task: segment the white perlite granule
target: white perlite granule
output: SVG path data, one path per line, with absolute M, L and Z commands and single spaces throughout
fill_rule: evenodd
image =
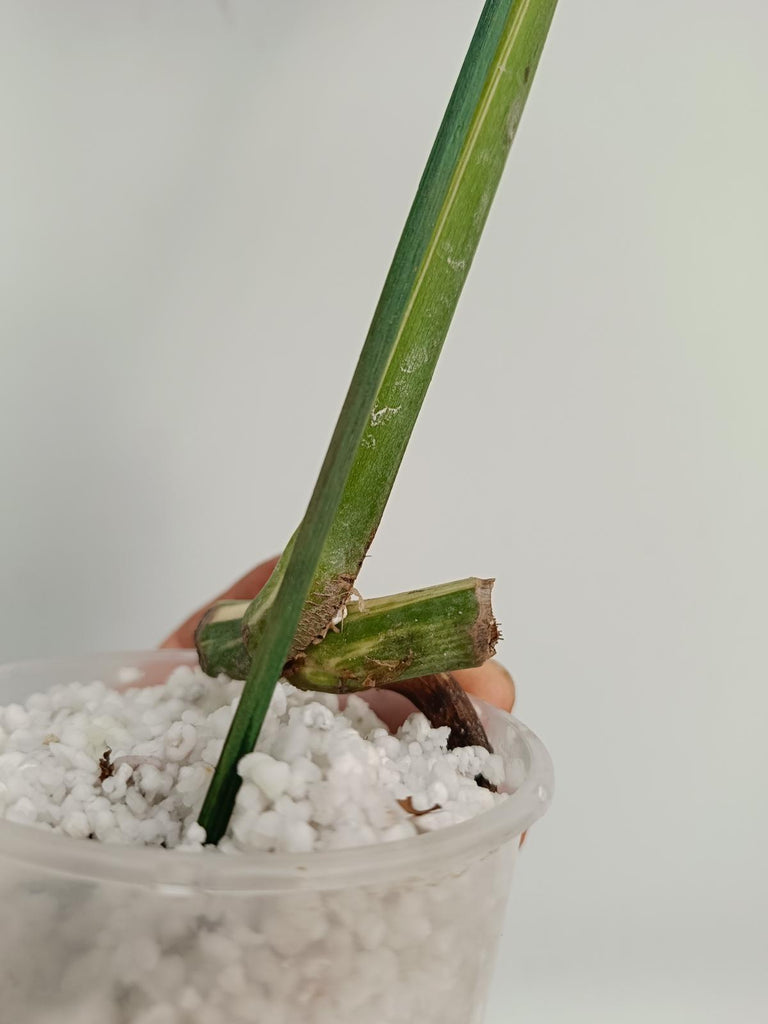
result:
M 80 877 L 18 860 L 3 859 L 0 874 L 3 927 L 0 931 L 0 1022 L 31 1024 L 478 1024 L 504 909 L 517 843 L 512 841 L 494 850 L 423 859 L 393 880 L 314 887 L 304 877 L 275 890 L 250 887 L 236 891 Z M 0 815 L 32 826 L 112 843 L 177 846 L 176 862 L 203 868 L 220 853 L 200 846 L 203 837 L 195 820 L 242 686 L 180 667 L 163 686 L 116 692 L 99 683 L 63 686 L 0 710 Z M 501 759 L 476 748 L 446 751 L 447 729 L 433 730 L 421 715 L 413 715 L 393 737 L 365 703 L 353 697 L 341 713 L 336 698 L 307 694 L 280 683 L 256 752 L 240 762 L 244 781 L 223 851 L 308 851 L 357 846 L 407 837 L 472 817 L 504 798 L 476 785 L 478 771 L 495 781 L 502 772 Z M 415 810 L 439 809 L 415 816 L 399 805 L 402 798 Z M 107 749 L 111 774 L 102 770 Z
M 0 817 L 101 842 L 200 849 L 206 838 L 196 820 L 243 686 L 223 677 L 215 681 L 190 667 L 179 667 L 163 685 L 117 691 L 97 682 L 61 686 L 0 709 Z M 342 711 L 337 696 L 302 692 L 282 681 L 277 687 L 255 752 L 242 759 L 238 768 L 243 781 L 222 850 L 300 852 L 358 846 L 400 839 L 470 819 L 503 798 L 474 781 L 478 774 L 497 784 L 504 775 L 500 758 L 479 746 L 447 750 L 448 728 L 433 729 L 423 715 L 415 714 L 392 736 L 365 701 L 352 695 Z M 400 800 L 408 802 L 417 815 L 401 807 Z

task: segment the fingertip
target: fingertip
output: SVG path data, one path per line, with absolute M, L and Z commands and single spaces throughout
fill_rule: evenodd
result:
M 168 648 L 177 648 L 190 649 L 195 647 L 195 632 L 200 620 L 212 603 L 219 600 L 251 600 L 263 587 L 271 575 L 280 557 L 276 556 L 261 563 L 238 580 L 211 602 L 196 611 L 179 627 L 159 645 L 161 649 Z
M 184 646 L 180 638 L 180 630 L 176 630 L 170 635 L 159 645 L 159 649 L 178 649 Z
M 474 668 L 456 671 L 452 673 L 467 693 L 508 712 L 513 709 L 516 697 L 515 683 L 509 672 L 498 662 L 494 660 L 490 660 L 481 666 Z
M 253 599 L 266 583 L 273 571 L 279 559 L 278 555 L 261 563 L 251 570 L 218 596 L 215 600 L 230 600 Z

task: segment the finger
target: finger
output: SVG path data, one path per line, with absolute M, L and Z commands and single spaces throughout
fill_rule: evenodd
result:
M 252 599 L 266 583 L 278 561 L 278 557 L 274 557 L 260 564 L 234 583 L 225 591 L 214 600 L 239 600 Z M 186 619 L 182 625 L 166 638 L 160 646 L 162 648 L 194 648 L 194 632 L 201 618 L 210 605 L 208 604 L 199 609 Z
M 505 711 L 511 711 L 514 705 L 516 696 L 514 680 L 507 670 L 498 662 L 493 659 L 478 667 L 460 670 L 452 672 L 464 690 L 469 694 L 485 701 Z

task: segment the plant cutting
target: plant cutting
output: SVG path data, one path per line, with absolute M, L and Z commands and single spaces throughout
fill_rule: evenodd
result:
M 224 631 L 220 656 L 214 630 L 224 622 L 237 622 L 237 611 L 230 606 L 213 610 L 202 622 L 196 642 L 204 663 L 212 673 L 230 664 L 233 655 L 247 671 L 246 685 L 199 819 L 211 843 L 217 842 L 226 830 L 239 786 L 238 760 L 254 748 L 280 673 L 304 659 L 309 646 L 321 644 L 350 597 L 364 558 L 376 532 L 462 290 L 527 99 L 557 0 L 490 2 L 484 8 L 412 205 L 306 514 L 264 589 L 243 611 L 240 627 L 245 651 L 233 654 L 233 633 Z M 393 672 L 400 674 L 411 653 L 404 645 L 395 651 Z M 406 610 L 406 603 L 390 597 L 388 604 L 395 614 Z M 379 620 L 379 635 L 386 644 L 388 624 Z M 386 685 L 386 671 L 380 671 L 379 685 Z M 339 676 L 339 692 L 344 692 L 344 680 Z
M 555 6 L 554 0 L 487 0 L 417 192 L 307 511 L 265 587 L 252 602 L 218 602 L 202 619 L 196 637 L 198 658 L 171 652 L 10 668 L 0 678 L 6 697 L 0 713 L 0 886 L 10 926 L 0 938 L 0 989 L 9 1018 L 20 1024 L 197 1024 L 263 1021 L 272 1024 L 464 1024 L 478 1020 L 520 834 L 547 808 L 552 774 L 546 753 L 528 729 L 501 711 L 473 705 L 450 673 L 481 664 L 493 655 L 499 635 L 491 604 L 492 580 L 471 578 L 364 601 L 354 588 L 360 568 L 375 535 L 460 296 L 534 76 Z M 418 710 L 394 732 L 362 696 L 390 691 L 406 696 Z

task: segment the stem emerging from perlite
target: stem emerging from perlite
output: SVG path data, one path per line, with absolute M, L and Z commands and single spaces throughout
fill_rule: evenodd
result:
M 529 91 L 557 0 L 487 0 L 423 175 L 305 516 L 267 586 L 245 612 L 244 631 L 252 659 L 243 693 L 199 818 L 210 842 L 217 843 L 227 827 L 239 785 L 237 762 L 254 747 L 283 666 L 323 635 L 348 597 L 380 520 L 465 281 Z
M 433 727 L 447 726 L 451 729 L 447 747 L 480 746 L 491 749 L 484 729 L 468 696 L 455 678 L 449 673 L 438 673 L 391 683 L 384 688 L 395 691 L 408 698 L 429 720 Z
M 284 666 L 283 677 L 300 688 L 337 693 L 354 692 L 413 678 L 481 665 L 494 654 L 499 632 L 491 607 L 492 580 L 469 579 L 383 598 L 348 604 L 346 616 L 323 639 L 308 646 Z M 241 617 L 248 602 L 225 601 L 213 606 L 202 620 L 195 637 L 203 669 L 212 676 L 222 672 L 234 678 L 245 678 L 251 662 L 241 636 Z

